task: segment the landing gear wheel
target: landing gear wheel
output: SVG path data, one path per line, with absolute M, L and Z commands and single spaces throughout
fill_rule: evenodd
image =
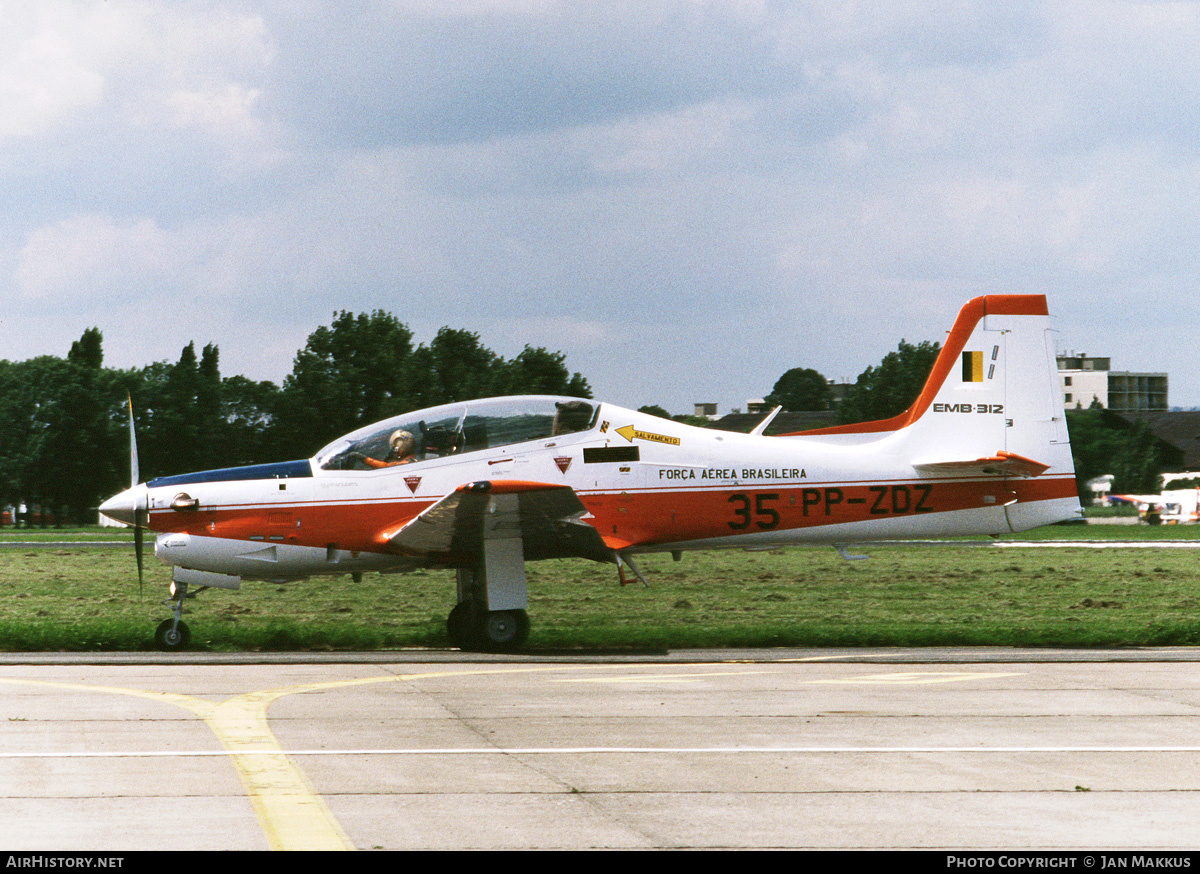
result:
M 469 602 L 465 601 L 458 604 L 450 613 L 447 620 L 447 629 L 449 640 L 451 645 L 463 650 L 468 650 L 478 647 L 475 641 L 474 628 L 475 624 L 473 605 Z
M 530 626 L 528 615 L 525 610 L 512 610 L 508 611 L 492 611 L 482 614 L 478 621 L 479 641 L 483 649 L 494 652 L 511 652 L 520 648 L 525 642 L 529 634 Z
M 187 625 L 182 621 L 176 624 L 175 620 L 169 619 L 163 621 L 157 628 L 155 634 L 156 644 L 160 650 L 173 651 L 185 649 L 190 641 L 190 632 Z

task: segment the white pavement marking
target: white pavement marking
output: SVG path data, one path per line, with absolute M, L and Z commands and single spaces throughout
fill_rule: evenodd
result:
M 441 670 L 312 683 L 246 693 L 218 702 L 181 694 L 115 687 L 45 681 L 0 678 L 0 684 L 63 689 L 87 693 L 131 696 L 184 708 L 206 722 L 224 750 L 191 750 L 12 752 L 0 754 L 0 760 L 31 759 L 190 758 L 228 756 L 242 783 L 272 849 L 349 850 L 355 847 L 312 784 L 291 758 L 312 756 L 545 755 L 624 754 L 665 755 L 744 755 L 763 754 L 1012 752 L 1200 752 L 1200 746 L 1172 747 L 648 747 L 411 748 L 347 750 L 283 750 L 268 725 L 267 708 L 276 700 L 289 695 L 374 684 L 482 674 L 555 673 L 574 670 L 623 669 L 621 665 L 548 666 Z M 912 684 L 991 679 L 1013 674 L 948 672 L 907 672 L 845 679 L 838 682 Z M 695 681 L 705 677 L 769 673 L 761 670 L 733 671 L 727 670 L 693 671 L 684 674 L 661 673 L 591 679 L 634 682 Z
M 805 685 L 922 685 L 938 683 L 960 682 L 979 679 L 1021 676 L 1022 672 L 900 672 L 887 674 L 865 675 L 833 679 L 801 681 Z
M 295 694 L 371 684 L 473 674 L 527 673 L 562 670 L 563 666 L 548 667 L 447 670 L 322 682 L 245 693 L 219 703 L 186 695 L 136 689 L 57 682 L 0 678 L 0 684 L 67 689 L 81 692 L 130 696 L 180 706 L 205 721 L 224 748 L 224 752 L 197 752 L 192 755 L 222 755 L 230 757 L 272 849 L 317 850 L 353 850 L 354 845 L 303 772 L 292 763 L 268 726 L 267 707 L 279 698 Z M 9 754 L 4 758 L 62 757 L 129 757 L 128 753 L 87 753 Z M 142 754 L 158 756 L 184 756 L 184 752 L 175 750 Z
M 852 753 L 875 754 L 924 753 L 1064 753 L 1200 753 L 1200 745 L 1132 746 L 1094 746 L 870 746 L 694 747 L 511 747 L 417 748 L 278 750 L 248 750 L 235 752 L 203 750 L 101 752 L 79 751 L 0 753 L 0 760 L 29 759 L 195 757 L 312 756 L 349 756 L 506 755 L 659 754 L 795 754 Z

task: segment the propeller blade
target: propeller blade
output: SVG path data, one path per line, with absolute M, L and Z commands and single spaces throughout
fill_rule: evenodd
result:
M 143 531 L 140 524 L 136 524 L 134 529 L 135 554 L 138 573 L 139 591 L 139 602 L 142 598 L 143 592 L 144 573 L 143 570 Z
M 129 414 L 130 463 L 131 475 L 131 487 L 137 486 L 140 481 L 140 475 L 137 449 L 134 412 L 132 404 L 131 394 L 127 394 L 127 398 Z
M 139 501 L 135 498 L 134 517 L 134 532 L 135 554 L 138 573 L 139 591 L 139 602 L 142 598 L 144 578 L 143 555 L 143 526 L 148 520 L 148 505 L 144 510 Z M 140 481 L 140 474 L 136 439 L 135 418 L 131 395 L 127 393 L 127 399 L 129 414 L 130 465 L 131 473 L 131 488 L 136 488 Z

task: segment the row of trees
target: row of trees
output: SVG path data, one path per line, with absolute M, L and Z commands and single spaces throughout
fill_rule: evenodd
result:
M 307 457 L 341 434 L 385 417 L 426 406 L 501 394 L 563 394 L 590 398 L 590 386 L 580 374 L 567 371 L 564 354 L 528 346 L 509 360 L 484 347 L 475 333 L 446 327 L 427 345 L 414 343 L 411 331 L 389 313 L 378 311 L 368 314 L 337 313 L 331 325 L 313 331 L 282 384 L 220 375 L 218 346 L 208 344 L 197 354 L 193 343 L 184 348 L 178 362 L 157 362 L 133 371 L 104 368 L 101 331 L 86 330 L 64 359 L 45 356 L 21 362 L 0 361 L 0 506 L 35 504 L 61 517 L 85 523 L 101 499 L 129 484 L 127 395 L 135 411 L 142 479 L 182 472 Z
M 36 504 L 60 516 L 87 522 L 100 499 L 128 484 L 126 396 L 133 398 L 142 478 L 199 470 L 308 457 L 324 444 L 357 427 L 410 410 L 472 398 L 511 394 L 559 394 L 592 397 L 586 378 L 568 371 L 563 354 L 529 346 L 509 361 L 483 346 L 477 334 L 446 327 L 427 345 L 414 343 L 411 331 L 391 314 L 378 311 L 368 314 L 336 313 L 332 324 L 313 331 L 282 385 L 220 374 L 218 348 L 210 343 L 198 353 L 190 343 L 176 362 L 157 362 L 132 371 L 104 368 L 101 332 L 87 329 L 64 358 L 45 356 L 21 362 L 0 361 L 0 506 Z M 867 368 L 836 405 L 827 379 L 814 369 L 794 367 L 780 377 L 766 400 L 789 411 L 835 410 L 840 424 L 888 418 L 902 412 L 916 399 L 939 352 L 939 343 L 901 344 L 876 366 Z M 1111 472 L 1123 491 L 1155 491 L 1158 474 L 1179 462 L 1172 449 L 1154 438 L 1147 427 L 1095 407 L 1067 412 L 1080 488 L 1092 477 Z
M 1147 423 L 1141 420 L 1132 421 L 1103 408 L 1097 401 L 1089 409 L 1078 408 L 1066 411 L 1078 489 L 1081 499 L 1086 501 L 1090 496 L 1088 481 L 1104 475 L 1112 475 L 1115 490 L 1128 493 L 1157 493 L 1160 489 L 1162 473 L 1182 470 L 1183 454 L 1181 450 L 1156 438 Z
M 764 400 L 771 406 L 782 406 L 785 411 L 836 411 L 838 423 L 845 424 L 886 419 L 904 412 L 918 396 L 940 352 L 940 343 L 925 341 L 915 345 L 901 339 L 898 350 L 887 353 L 879 365 L 867 368 L 847 390 L 841 401 L 836 403 L 830 382 L 816 370 L 809 368 L 793 368 L 784 373 Z

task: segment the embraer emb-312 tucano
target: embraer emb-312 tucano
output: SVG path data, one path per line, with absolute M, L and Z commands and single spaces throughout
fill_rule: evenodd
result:
M 158 626 L 158 643 L 168 648 L 187 645 L 188 632 L 180 617 L 188 587 L 238 588 L 243 579 L 283 581 L 318 575 L 396 572 L 431 566 L 457 569 L 457 603 L 447 619 L 450 641 L 462 648 L 508 650 L 521 646 L 528 633 L 525 561 L 571 556 L 612 563 L 640 578 L 637 554 L 731 547 L 768 548 L 800 543 L 846 544 L 885 539 L 1012 532 L 1078 517 L 1079 504 L 1045 297 L 1006 295 L 975 298 L 962 309 L 918 399 L 906 412 L 892 419 L 765 437 L 769 416 L 748 435 L 694 427 L 590 400 L 535 395 L 468 401 L 412 412 L 354 431 L 305 460 L 163 477 L 135 485 L 102 504 L 103 514 L 157 534 L 155 555 L 173 568 L 172 617 Z

